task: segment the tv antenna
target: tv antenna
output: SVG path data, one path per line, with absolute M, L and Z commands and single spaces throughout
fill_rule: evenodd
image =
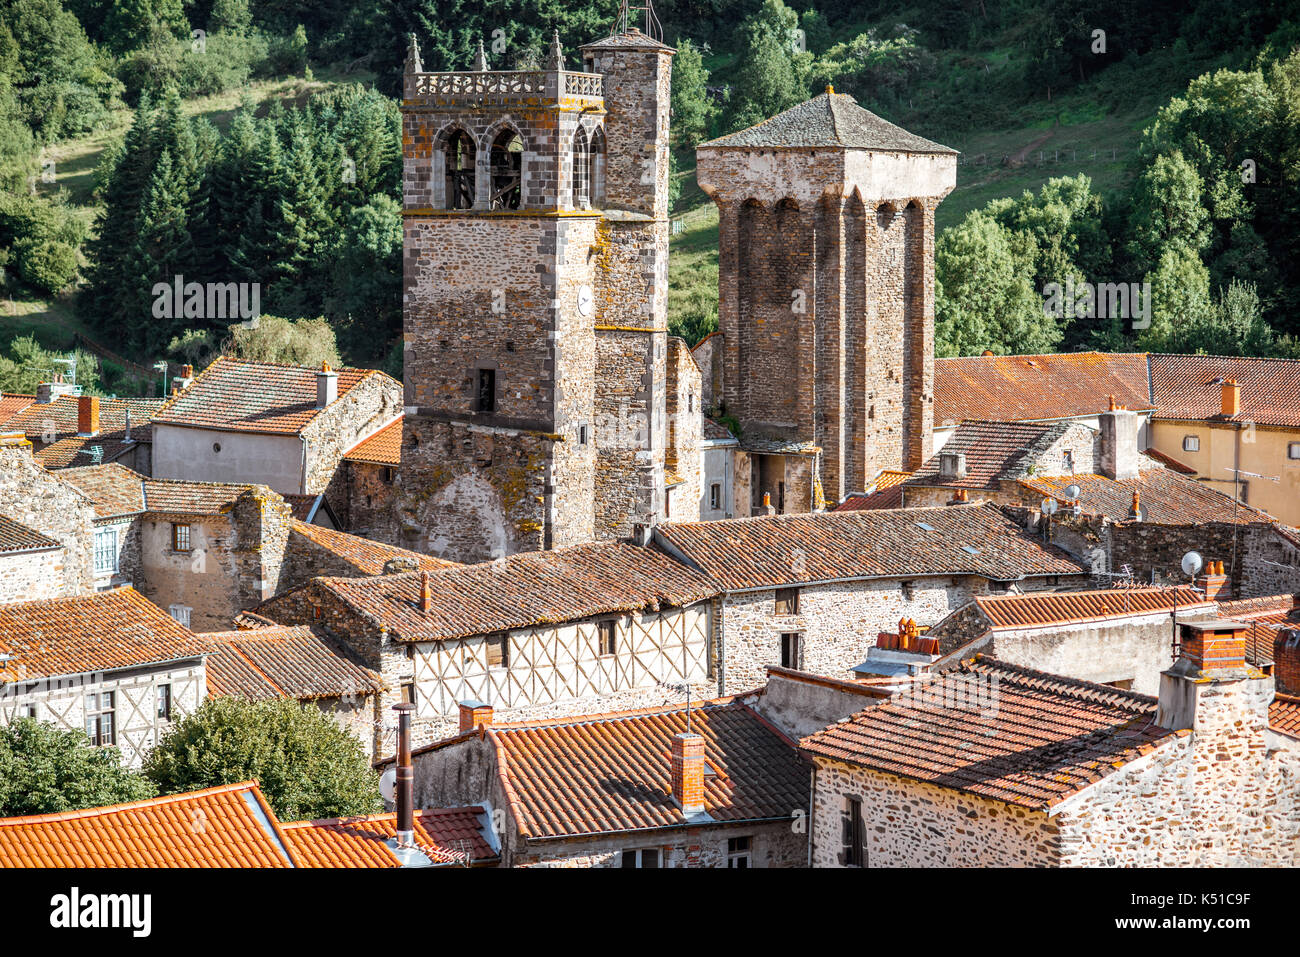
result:
M 637 14 L 641 14 L 642 26 L 639 31 L 662 43 L 662 27 L 654 10 L 652 0 L 622 0 L 618 17 L 611 32 L 610 37 L 631 32 L 638 29 L 634 23 Z

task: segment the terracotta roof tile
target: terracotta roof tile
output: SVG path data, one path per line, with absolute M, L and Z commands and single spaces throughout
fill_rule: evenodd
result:
M 685 706 L 618 716 L 591 716 L 558 722 L 488 727 L 485 732 L 497 749 L 499 771 L 520 832 L 527 838 L 537 839 L 680 826 L 682 814 L 670 795 L 670 753 L 672 736 L 688 730 Z M 702 704 L 691 709 L 690 730 L 705 737 L 705 760 L 717 774 L 705 776 L 705 810 L 716 822 L 786 819 L 808 806 L 809 771 L 790 742 L 746 706 L 731 702 Z
M 1116 521 L 1127 521 L 1135 490 L 1139 494 L 1145 522 L 1162 524 L 1198 524 L 1211 521 L 1244 523 L 1271 522 L 1272 516 L 1242 502 L 1235 506 L 1232 498 L 1203 483 L 1168 469 L 1155 468 L 1139 472 L 1138 478 L 1117 480 L 1094 474 L 1076 474 L 1060 476 L 1037 476 L 1021 479 L 1020 484 L 1038 495 L 1054 497 L 1063 502 L 1062 490 L 1070 485 L 1077 485 L 1081 491 L 1079 500 L 1084 514 L 1103 515 Z
M 286 697 L 302 700 L 319 698 L 377 694 L 385 687 L 379 674 L 351 660 L 345 652 L 307 626 L 279 626 L 258 629 L 203 634 L 213 654 L 206 661 L 208 693 L 215 696 L 237 696 L 253 700 Z
M 703 437 L 706 440 L 717 441 L 736 441 L 734 436 L 727 427 L 711 418 L 705 417 L 703 423 Z
M 144 476 L 119 464 L 106 464 L 95 466 L 65 469 L 60 472 L 59 478 L 80 490 L 93 501 L 96 518 L 106 518 L 139 513 L 145 511 L 144 490 Z
M 289 506 L 293 517 L 304 522 L 310 522 L 318 501 L 322 501 L 322 495 L 304 494 L 280 493 L 282 497 Z
M 174 480 L 144 479 L 145 511 L 167 514 L 218 515 L 229 510 L 244 493 L 260 488 L 269 496 L 276 494 L 265 486 L 222 483 L 210 483 Z
M 48 442 L 50 437 L 63 438 L 78 435 L 78 396 L 64 395 L 48 403 L 32 404 L 0 424 L 0 431 L 9 432 L 22 431 L 30 438 Z M 131 399 L 99 398 L 99 433 L 90 440 L 102 443 L 124 439 L 127 413 L 130 413 L 132 437 L 140 442 L 151 438 L 150 422 L 164 403 L 163 399 Z
M 849 495 L 840 503 L 831 511 L 845 511 L 898 508 L 902 506 L 902 484 L 914 473 L 894 470 L 885 470 L 875 479 L 870 492 Z
M 62 543 L 38 532 L 7 517 L 0 515 L 0 554 L 42 550 L 58 549 L 63 547 Z
M 981 356 L 935 359 L 935 426 L 967 420 L 1014 421 L 1039 421 L 1090 416 L 1107 410 L 1112 394 L 1116 403 L 1132 410 L 1151 410 L 1146 355 L 1089 352 L 1045 355 Z
M 962 423 L 941 449 L 904 482 L 905 486 L 944 487 L 974 489 L 997 489 L 999 481 L 1020 477 L 1070 428 L 1069 423 L 1040 423 L 976 421 Z M 967 474 L 960 479 L 941 476 L 941 454 L 956 452 L 965 454 Z
M 997 580 L 1012 580 L 1035 575 L 1082 575 L 1085 569 L 1063 551 L 1027 534 L 994 505 L 977 505 L 771 516 L 659 526 L 656 533 L 726 589 L 735 590 L 845 579 L 926 575 L 976 575 Z
M 400 416 L 395 420 L 364 439 L 342 457 L 350 461 L 391 466 L 401 465 L 401 447 L 403 435 L 403 417 Z
M 718 589 L 706 578 L 653 549 L 615 542 L 600 542 L 541 552 L 522 553 L 492 562 L 443 568 L 429 572 L 432 610 L 423 613 L 419 607 L 422 572 L 363 578 L 317 578 L 307 586 L 327 589 L 353 608 L 387 625 L 396 640 L 442 640 L 546 623 L 572 621 L 596 615 L 649 610 L 693 603 L 713 596 Z
M 1195 475 L 1197 470 L 1190 466 L 1159 450 L 1154 448 L 1149 448 L 1144 450 L 1144 454 L 1168 468 L 1185 475 Z
M 1158 407 L 1156 418 L 1195 420 L 1222 419 L 1222 379 L 1235 379 L 1240 385 L 1240 412 L 1234 419 L 1258 424 L 1292 427 L 1300 426 L 1300 360 L 1242 357 L 1167 355 L 1151 355 L 1150 360 L 1151 387 Z
M 1278 693 L 1275 697 L 1269 708 L 1269 724 L 1272 729 L 1295 737 L 1300 738 L 1300 697 L 1286 695 Z
M 916 681 L 907 691 L 801 740 L 805 752 L 1033 809 L 1047 809 L 1176 734 L 1154 725 L 1155 698 L 1022 668 L 979 657 L 949 671 Z
M 207 650 L 204 642 L 129 586 L 85 596 L 0 604 L 0 653 L 15 656 L 0 671 L 0 682 L 129 667 L 199 656 Z
M 352 564 L 361 575 L 373 576 L 382 574 L 386 563 L 394 559 L 406 559 L 414 563 L 414 568 L 418 570 L 430 570 L 459 567 L 458 563 L 377 542 L 366 538 L 308 523 L 295 519 L 292 524 L 292 530 L 315 544 Z
M 0 819 L 0 866 L 17 868 L 146 867 L 170 868 L 211 867 L 290 867 L 294 864 L 274 815 L 255 782 L 245 782 L 125 804 L 69 812 Z
M 396 838 L 396 816 L 392 813 L 369 816 L 326 820 L 289 822 L 282 825 L 283 832 L 300 866 L 350 868 L 372 867 L 383 868 L 396 867 L 400 864 L 385 843 Z M 470 865 L 494 862 L 500 858 L 485 836 L 486 812 L 482 807 L 466 807 L 418 810 L 414 812 L 415 845 L 436 864 Z
M 171 399 L 154 419 L 160 424 L 223 430 L 286 434 L 297 434 L 307 427 L 321 410 L 317 409 L 317 368 L 238 360 L 220 356 L 177 396 Z M 380 371 L 346 368 L 337 370 L 339 400 L 365 378 L 385 375 Z
M 0 426 L 11 418 L 35 402 L 35 396 L 4 392 L 0 394 Z

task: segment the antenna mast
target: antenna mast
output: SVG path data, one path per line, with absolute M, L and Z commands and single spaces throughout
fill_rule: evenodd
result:
M 638 28 L 635 23 L 636 14 L 641 14 L 642 25 L 639 31 L 662 43 L 662 27 L 654 10 L 652 0 L 622 0 L 618 17 L 611 32 L 611 37 L 630 32 Z

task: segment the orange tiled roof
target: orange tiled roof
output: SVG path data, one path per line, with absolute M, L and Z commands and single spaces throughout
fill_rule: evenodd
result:
M 919 681 L 886 701 L 802 739 L 801 746 L 808 753 L 1032 809 L 1045 810 L 1178 734 L 1154 725 L 1155 698 L 976 657 L 952 670 Z
M 319 494 L 306 494 L 280 493 L 282 497 L 289 506 L 294 518 L 306 522 L 310 521 L 317 502 L 322 500 L 323 496 Z
M 1046 355 L 980 356 L 935 359 L 934 423 L 937 429 L 966 420 L 1012 421 L 1025 422 L 1092 416 L 1108 409 L 1111 394 L 1117 403 L 1133 410 L 1150 410 L 1153 406 L 1150 396 L 1146 355 L 1087 352 Z
M 1185 475 L 1195 475 L 1197 470 L 1190 466 L 1159 450 L 1154 448 L 1148 448 L 1144 450 L 1144 454 L 1168 468 Z
M 317 369 L 309 367 L 239 360 L 221 356 L 210 365 L 185 389 L 169 401 L 154 419 L 159 424 L 222 430 L 283 434 L 297 434 L 307 427 L 321 410 L 317 409 Z M 343 368 L 338 370 L 337 392 L 339 400 L 364 379 L 385 374 L 375 370 Z
M 1292 736 L 1300 738 L 1300 697 L 1286 695 L 1278 693 L 1275 697 L 1269 708 L 1269 724 L 1272 729 Z
M 378 694 L 384 687 L 382 677 L 352 660 L 343 651 L 307 626 L 276 626 L 267 628 L 203 634 L 212 652 L 206 663 L 208 691 L 212 696 L 237 696 L 252 700 L 286 697 L 302 700 L 319 698 Z
M 1172 611 L 1176 603 L 1180 610 L 1214 610 L 1216 603 L 1206 600 L 1186 585 L 1175 588 L 1114 588 L 1088 591 L 981 597 L 974 598 L 974 602 L 986 616 L 993 631 L 1087 622 Z
M 350 461 L 391 466 L 398 466 L 401 462 L 401 447 L 403 435 L 403 417 L 399 416 L 395 420 L 364 439 L 345 454 L 343 458 Z
M 1151 389 L 1158 408 L 1156 418 L 1192 420 L 1222 419 L 1222 383 L 1223 379 L 1235 379 L 1240 385 L 1240 412 L 1233 420 L 1288 427 L 1300 427 L 1300 361 L 1287 359 L 1152 354 L 1150 358 Z
M 922 465 L 904 484 L 910 486 L 981 489 L 998 487 L 998 481 L 1022 476 L 1070 428 L 1070 423 L 1033 423 L 1006 421 L 997 422 L 963 422 L 941 449 Z M 940 466 L 942 453 L 962 452 L 966 459 L 967 474 L 961 479 L 942 477 Z
M 0 668 L 0 682 L 99 671 L 196 657 L 207 651 L 203 641 L 129 586 L 85 596 L 0 604 L 0 651 L 15 658 Z
M 0 515 L 0 554 L 12 553 L 63 548 L 62 543 L 38 532 L 7 517 Z
M 446 567 L 429 572 L 431 610 L 420 611 L 421 572 L 362 578 L 317 578 L 304 587 L 327 589 L 353 609 L 386 625 L 395 640 L 419 641 L 442 640 L 548 623 L 572 621 L 602 614 L 656 610 L 662 606 L 686 605 L 714 596 L 718 590 L 707 578 L 655 550 L 618 542 L 598 542 L 541 552 L 521 553 L 493 562 Z
M 4 392 L 0 394 L 0 424 L 2 424 L 35 402 L 35 396 Z
M 386 842 L 396 837 L 396 814 L 389 813 L 362 817 L 284 823 L 282 830 L 300 866 L 329 868 L 389 868 L 400 866 Z M 481 806 L 420 810 L 414 811 L 414 832 L 416 846 L 436 864 L 469 865 L 495 862 L 499 856 L 486 837 L 485 811 Z
M 217 515 L 229 510 L 240 496 L 249 491 L 260 488 L 269 496 L 276 494 L 264 486 L 224 483 L 210 483 L 174 480 L 144 479 L 145 511 L 167 514 Z
M 925 575 L 974 575 L 999 580 L 1012 580 L 1027 576 L 1084 574 L 1084 568 L 1063 551 L 1030 535 L 993 505 L 977 505 L 769 516 L 660 526 L 656 533 L 726 589 L 735 590 L 845 579 Z
M 1019 480 L 1021 485 L 1038 495 L 1054 497 L 1063 503 L 1062 490 L 1070 485 L 1077 485 L 1081 491 L 1079 500 L 1084 514 L 1103 515 L 1115 521 L 1127 521 L 1135 491 L 1139 494 L 1145 522 L 1164 524 L 1198 524 L 1212 521 L 1246 523 L 1273 521 L 1268 514 L 1244 503 L 1234 504 L 1234 499 L 1201 482 L 1166 468 L 1154 468 L 1139 472 L 1138 478 L 1118 480 L 1095 474 L 1077 474 L 1058 476 L 1035 476 Z
M 1219 613 L 1222 618 L 1243 621 L 1260 621 L 1275 624 L 1286 624 L 1300 617 L 1300 602 L 1298 596 L 1290 594 L 1277 595 L 1217 602 Z
M 484 731 L 496 747 L 500 777 L 517 825 L 525 838 L 541 839 L 675 826 L 682 824 L 681 810 L 671 798 L 670 775 L 671 736 L 687 730 L 686 708 L 681 706 L 614 716 L 593 715 L 554 722 L 490 726 Z M 792 743 L 744 704 L 729 702 L 698 705 L 690 711 L 691 730 L 705 737 L 705 759 L 715 774 L 705 776 L 704 797 L 705 811 L 718 822 L 787 819 L 808 804 L 809 774 Z
M 9 432 L 23 431 L 29 438 L 46 442 L 51 435 L 60 439 L 78 435 L 78 396 L 63 395 L 47 403 L 29 405 L 0 424 L 0 431 Z M 124 439 L 127 414 L 129 410 L 131 423 L 131 436 L 137 441 L 147 441 L 151 438 L 150 422 L 164 403 L 164 399 L 121 399 L 104 397 L 99 400 L 99 433 L 88 441 L 92 444 Z
M 120 464 L 101 465 L 66 469 L 60 472 L 59 478 L 71 484 L 90 498 L 94 504 L 96 518 L 106 518 L 139 513 L 145 511 L 144 490 L 144 476 Z
M 255 782 L 245 782 L 125 804 L 69 812 L 0 819 L 0 866 L 18 868 L 149 867 L 176 868 L 199 867 L 292 867 L 294 862 L 278 822 Z
M 432 570 L 455 567 L 459 567 L 458 563 L 377 542 L 366 538 L 312 524 L 296 519 L 291 523 L 293 531 L 350 563 L 363 575 L 381 575 L 386 563 L 393 559 L 409 559 L 415 562 L 418 570 Z
M 845 499 L 831 511 L 847 511 L 898 508 L 902 506 L 902 484 L 914 473 L 894 470 L 883 470 L 874 483 L 871 492 L 847 495 Z

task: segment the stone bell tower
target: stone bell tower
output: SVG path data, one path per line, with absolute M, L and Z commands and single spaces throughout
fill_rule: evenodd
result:
M 543 70 L 493 71 L 480 44 L 474 71 L 425 72 L 414 37 L 407 55 L 402 106 L 404 157 L 404 416 L 402 457 L 388 537 L 397 544 L 456 560 L 473 561 L 627 534 L 634 523 L 653 521 L 663 494 L 667 219 L 667 132 L 669 48 L 632 30 L 582 48 L 587 72 L 571 70 L 557 34 Z
M 698 180 L 720 210 L 719 317 L 721 410 L 740 421 L 742 447 L 749 455 L 755 504 L 768 492 L 775 504 L 780 490 L 787 512 L 815 506 L 818 477 L 829 505 L 870 482 L 881 469 L 916 469 L 932 450 L 934 371 L 934 212 L 955 183 L 956 152 L 891 125 L 828 87 L 825 93 L 753 127 L 699 146 L 697 153 Z M 821 474 L 808 476 L 809 462 Z

